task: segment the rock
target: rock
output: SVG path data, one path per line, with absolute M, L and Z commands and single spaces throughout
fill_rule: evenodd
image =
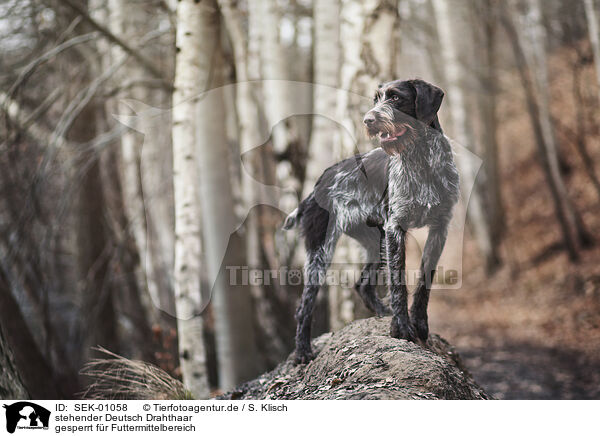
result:
M 418 344 L 389 337 L 390 317 L 365 319 L 354 322 L 338 332 L 325 334 L 313 340 L 313 349 L 317 356 L 310 364 L 294 366 L 292 354 L 272 371 L 242 385 L 218 398 L 223 399 L 490 399 L 464 367 L 454 348 L 438 335 L 432 334 L 426 344 Z

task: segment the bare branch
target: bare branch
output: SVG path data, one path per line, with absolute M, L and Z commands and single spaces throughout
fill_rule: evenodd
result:
M 131 47 L 124 41 L 115 35 L 108 29 L 99 23 L 93 18 L 80 6 L 72 0 L 58 0 L 76 12 L 89 24 L 105 36 L 108 40 L 122 48 L 126 53 L 135 59 L 152 75 L 161 81 L 164 89 L 172 91 L 173 87 L 170 81 L 164 78 L 162 73 L 153 65 L 151 61 L 146 58 L 135 49 Z
M 22 69 L 15 82 L 8 91 L 7 95 L 11 97 L 15 91 L 35 70 L 38 66 L 53 58 L 58 54 L 71 47 L 94 39 L 99 34 L 96 32 L 81 35 L 73 38 L 57 46 L 35 59 Z
M 29 114 L 21 108 L 18 102 L 9 97 L 6 93 L 0 92 L 0 109 L 5 112 L 11 122 L 37 142 L 42 143 L 47 142 L 52 135 L 51 131 L 32 122 L 35 117 L 33 114 Z M 64 147 L 68 145 L 68 142 L 62 137 L 56 137 L 56 145 L 59 147 Z M 12 139 L 12 136 L 2 143 L 3 146 Z

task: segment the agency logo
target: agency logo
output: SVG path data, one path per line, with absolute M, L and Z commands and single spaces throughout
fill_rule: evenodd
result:
M 9 433 L 14 433 L 16 429 L 40 429 L 47 430 L 49 426 L 50 411 L 34 403 L 22 401 L 23 402 L 17 402 L 10 405 L 4 405 L 6 417 L 6 428 Z

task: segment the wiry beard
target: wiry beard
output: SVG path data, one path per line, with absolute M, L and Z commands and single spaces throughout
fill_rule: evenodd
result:
M 404 120 L 402 114 L 398 114 L 393 107 L 387 104 L 383 104 L 376 109 L 376 128 L 367 128 L 366 133 L 372 139 L 377 138 L 383 150 L 390 155 L 399 155 L 416 140 L 417 134 L 416 130 L 408 121 Z
M 378 121 L 377 132 L 367 130 L 367 133 L 370 139 L 377 139 L 382 149 L 389 155 L 398 155 L 413 145 L 417 138 L 417 129 L 409 124 L 405 123 L 399 123 L 397 124 L 390 120 L 383 119 Z
M 401 124 L 399 125 L 395 125 L 392 133 L 383 133 L 379 135 L 381 148 L 387 153 L 392 156 L 400 155 L 404 151 L 413 146 L 417 136 L 416 131 L 413 127 L 407 124 Z M 384 137 L 387 134 L 391 136 L 396 134 L 401 129 L 405 130 L 405 132 L 394 140 L 388 140 Z

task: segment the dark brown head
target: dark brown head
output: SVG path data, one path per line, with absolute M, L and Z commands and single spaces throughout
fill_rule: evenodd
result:
M 382 148 L 390 155 L 399 154 L 410 147 L 415 146 L 418 140 L 426 131 L 428 127 L 433 128 L 441 132 L 437 116 L 444 94 L 441 89 L 422 80 L 417 79 L 413 80 L 403 81 L 398 80 L 381 84 L 375 94 L 374 101 L 374 106 L 365 116 L 363 120 L 369 137 L 373 138 L 377 137 Z

